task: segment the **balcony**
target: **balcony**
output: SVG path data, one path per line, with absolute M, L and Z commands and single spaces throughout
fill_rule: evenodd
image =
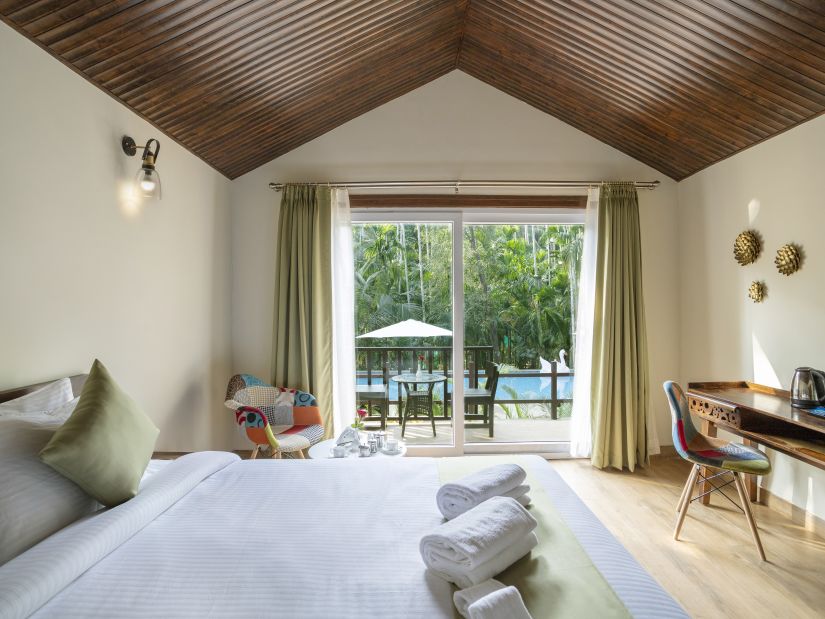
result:
M 573 371 L 559 371 L 557 362 L 553 360 L 545 371 L 537 369 L 518 369 L 504 365 L 500 367 L 499 380 L 494 399 L 494 436 L 490 438 L 487 426 L 482 424 L 485 418 L 476 407 L 470 406 L 465 415 L 465 442 L 473 443 L 559 442 L 569 439 L 569 421 L 572 404 Z M 356 348 L 357 385 L 384 385 L 384 376 L 392 377 L 403 372 L 415 372 L 419 369 L 448 379 L 434 388 L 433 411 L 436 422 L 436 435 L 434 439 L 429 419 L 408 420 L 405 439 L 410 444 L 450 444 L 452 440 L 452 395 L 453 374 L 450 347 L 434 346 L 360 346 Z M 486 383 L 485 367 L 492 357 L 493 349 L 489 346 L 467 346 L 464 350 L 464 388 L 484 387 Z M 389 404 L 387 416 L 387 430 L 400 437 L 401 396 L 398 383 L 389 379 Z M 370 413 L 366 420 L 368 428 L 379 429 L 381 421 L 380 404 L 365 395 L 358 396 Z

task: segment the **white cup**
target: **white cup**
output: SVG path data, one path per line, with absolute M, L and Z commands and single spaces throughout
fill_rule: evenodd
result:
M 395 452 L 398 450 L 399 444 L 398 440 L 394 438 L 389 438 L 387 441 L 387 445 L 386 447 L 387 451 L 391 452 Z
M 333 446 L 333 456 L 336 458 L 342 458 L 346 456 L 347 450 L 345 446 L 339 445 Z

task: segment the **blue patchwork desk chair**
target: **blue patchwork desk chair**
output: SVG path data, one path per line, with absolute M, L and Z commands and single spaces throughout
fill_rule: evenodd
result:
M 303 391 L 272 386 L 253 376 L 242 374 L 231 377 L 224 404 L 235 412 L 236 421 L 245 431 L 246 435 L 255 446 L 250 459 L 255 459 L 262 448 L 269 451 L 272 458 L 280 458 L 285 454 L 295 458 L 304 458 L 304 450 L 324 439 L 324 429 L 320 411 L 314 396 Z
M 741 476 L 742 474 L 765 475 L 771 472 L 771 464 L 768 458 L 757 449 L 737 443 L 706 436 L 698 432 L 692 422 L 686 397 L 681 387 L 676 382 L 668 381 L 663 385 L 670 407 L 673 425 L 673 443 L 679 455 L 693 465 L 677 507 L 678 517 L 673 539 L 677 541 L 690 503 L 709 493 L 718 492 L 739 508 L 739 506 L 721 490 L 732 482 L 737 490 L 741 504 L 741 510 L 745 516 L 761 559 L 766 560 L 765 554 L 753 516 L 751 512 L 749 502 Z M 693 498 L 694 485 L 700 481 L 709 483 L 712 489 Z M 732 478 L 717 486 L 710 480 L 722 477 L 732 473 Z M 702 468 L 712 469 L 715 474 L 705 477 L 701 472 Z

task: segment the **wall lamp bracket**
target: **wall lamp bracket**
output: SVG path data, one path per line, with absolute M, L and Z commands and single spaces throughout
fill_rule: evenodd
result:
M 150 154 L 156 161 L 159 153 L 159 142 L 155 139 L 150 139 L 144 146 L 138 146 L 132 137 L 123 135 L 121 143 L 122 149 L 125 154 L 129 156 L 136 156 L 138 148 L 143 148 L 144 150 L 142 157 L 143 160 Z M 155 145 L 154 153 L 150 151 L 153 141 Z
M 123 136 L 121 142 L 121 146 L 124 153 L 128 156 L 135 156 L 139 148 L 144 149 L 141 156 L 142 162 L 141 167 L 137 174 L 135 181 L 138 189 L 143 196 L 149 198 L 161 199 L 161 192 L 160 177 L 155 168 L 155 164 L 158 157 L 160 145 L 158 140 L 153 138 L 148 140 L 145 145 L 139 146 L 135 143 L 134 139 L 129 136 Z

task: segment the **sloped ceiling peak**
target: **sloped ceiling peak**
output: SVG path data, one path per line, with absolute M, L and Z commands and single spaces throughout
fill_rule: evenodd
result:
M 0 14 L 6 21 L 232 179 L 279 156 L 353 118 L 457 68 L 552 115 L 676 179 L 681 178 L 825 111 L 825 4 L 817 0 L 691 0 L 669 1 L 641 0 L 417 0 L 109 0 L 0 0 Z

